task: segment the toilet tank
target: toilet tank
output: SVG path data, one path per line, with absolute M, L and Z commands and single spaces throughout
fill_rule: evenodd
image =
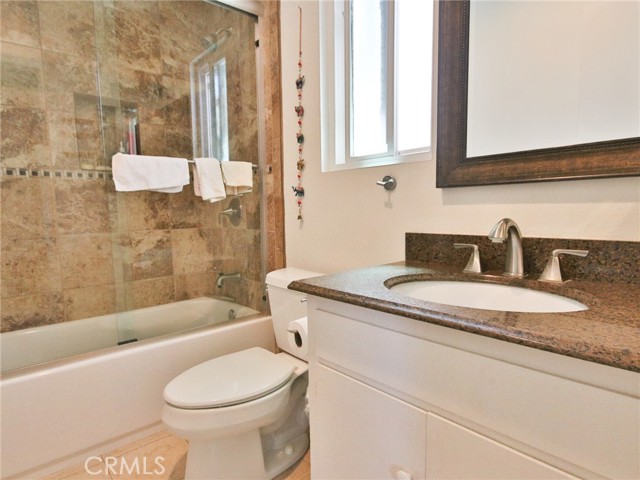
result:
M 290 267 L 268 273 L 266 277 L 268 296 L 276 339 L 276 342 L 279 348 L 293 355 L 300 356 L 290 348 L 287 335 L 287 329 L 290 322 L 307 316 L 307 303 L 302 301 L 306 298 L 306 294 L 287 289 L 288 285 L 294 281 L 324 275 L 320 273 Z

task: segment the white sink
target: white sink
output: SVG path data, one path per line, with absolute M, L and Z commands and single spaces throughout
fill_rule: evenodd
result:
M 558 295 L 540 291 L 505 285 L 471 282 L 445 281 L 416 281 L 399 284 L 389 288 L 395 293 L 426 301 L 447 305 L 499 311 L 552 313 L 588 310 L 587 306 L 575 300 Z

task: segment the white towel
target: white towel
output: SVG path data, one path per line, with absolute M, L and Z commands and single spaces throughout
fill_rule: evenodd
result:
M 252 164 L 248 162 L 234 161 L 223 161 L 221 164 L 227 194 L 232 195 L 237 195 L 251 192 L 253 185 L 253 175 Z
M 182 158 L 164 157 L 154 156 L 132 155 L 117 153 L 112 158 L 112 168 L 116 191 L 127 192 L 132 191 L 149 190 L 167 193 L 177 193 L 182 191 L 183 186 L 189 184 L 189 171 L 187 159 Z
M 226 198 L 225 187 L 223 181 L 222 173 L 219 160 L 212 158 L 196 158 L 194 168 L 194 191 L 195 195 L 200 196 L 206 201 L 214 202 L 222 200 Z

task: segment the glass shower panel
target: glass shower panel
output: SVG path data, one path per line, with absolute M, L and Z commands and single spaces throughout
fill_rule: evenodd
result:
M 151 191 L 116 192 L 110 170 L 112 154 L 120 152 L 191 159 L 202 141 L 192 139 L 192 105 L 202 99 L 193 96 L 189 65 L 204 53 L 209 66 L 206 93 L 210 136 L 207 155 L 259 164 L 255 17 L 205 1 L 38 1 L 30 2 L 0 2 L 3 17 L 1 90 L 2 126 L 0 164 L 2 285 L 0 300 L 2 334 L 40 328 L 85 325 L 85 343 L 69 339 L 74 355 L 98 345 L 106 346 L 196 326 L 212 316 L 196 308 L 185 324 L 152 325 L 159 318 L 152 309 L 172 303 L 210 297 L 233 297 L 239 306 L 224 309 L 220 321 L 253 311 L 264 311 L 261 215 L 263 193 L 261 171 L 253 175 L 253 191 L 240 197 L 241 219 L 236 226 L 221 212 L 229 207 L 230 197 L 218 203 L 203 202 L 188 185 L 176 195 Z M 220 274 L 240 273 L 240 277 L 216 285 Z M 151 328 L 140 334 L 135 323 L 143 316 Z M 34 27 L 17 20 L 26 17 L 39 18 Z M 107 331 L 104 342 L 93 337 Z

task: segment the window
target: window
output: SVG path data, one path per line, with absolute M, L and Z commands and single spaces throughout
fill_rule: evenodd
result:
M 227 86 L 226 59 L 222 58 L 211 65 L 206 62 L 199 70 L 199 102 L 198 109 L 200 116 L 198 124 L 200 125 L 199 138 L 200 151 L 196 155 L 204 157 L 214 157 L 223 161 L 229 160 L 229 146 L 227 112 Z
M 430 159 L 431 130 L 433 2 L 424 0 L 338 0 L 320 3 L 322 127 L 322 171 L 330 171 Z

